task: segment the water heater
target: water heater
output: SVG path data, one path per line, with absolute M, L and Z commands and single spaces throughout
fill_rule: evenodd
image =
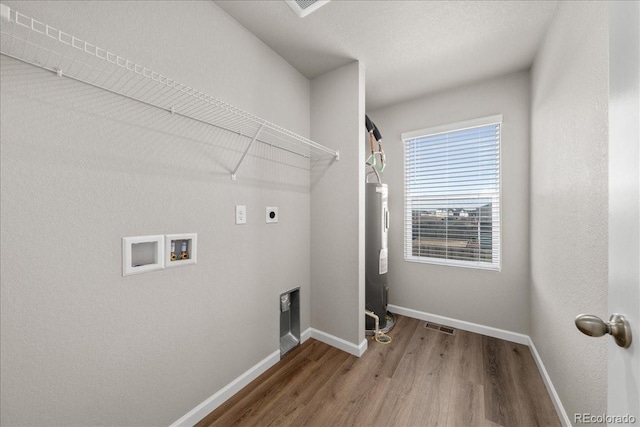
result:
M 366 278 L 365 301 L 365 308 L 380 317 L 380 328 L 384 329 L 387 325 L 387 299 L 388 289 L 387 285 L 388 251 L 387 247 L 389 222 L 388 201 L 388 188 L 386 184 L 378 183 L 366 183 L 365 246 L 365 274 Z M 366 316 L 366 330 L 374 330 L 374 320 Z

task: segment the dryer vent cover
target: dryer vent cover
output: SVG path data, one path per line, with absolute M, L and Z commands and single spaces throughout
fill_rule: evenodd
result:
M 284 0 L 298 16 L 303 17 L 308 15 L 322 6 L 329 2 L 329 0 Z

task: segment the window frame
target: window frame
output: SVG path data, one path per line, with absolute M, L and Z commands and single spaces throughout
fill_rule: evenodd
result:
M 484 117 L 421 129 L 402 133 L 401 138 L 403 143 L 404 169 L 403 185 L 404 189 L 404 217 L 403 221 L 404 257 L 405 262 L 411 262 L 486 270 L 500 272 L 502 268 L 502 241 L 503 237 L 502 222 L 503 215 L 502 194 L 502 136 L 503 118 L 502 113 L 490 116 Z M 486 126 L 498 125 L 498 189 L 497 194 L 498 208 L 497 219 L 495 214 L 492 214 L 492 262 L 450 259 L 413 255 L 413 217 L 408 194 L 407 171 L 407 143 L 411 140 Z M 477 192 L 470 195 L 455 194 L 447 197 L 465 199 L 477 197 Z M 443 197 L 433 195 L 434 200 Z M 494 255 L 497 246 L 497 260 Z

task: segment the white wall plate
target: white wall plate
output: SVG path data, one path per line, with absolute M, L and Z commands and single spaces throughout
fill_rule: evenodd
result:
M 277 223 L 279 219 L 278 211 L 278 207 L 266 207 L 266 215 L 265 217 L 266 223 Z
M 164 235 L 153 235 L 149 236 L 125 237 L 122 239 L 123 245 L 123 276 L 147 272 L 164 269 Z
M 247 223 L 247 210 L 246 205 L 236 205 L 235 208 L 235 223 L 238 225 Z

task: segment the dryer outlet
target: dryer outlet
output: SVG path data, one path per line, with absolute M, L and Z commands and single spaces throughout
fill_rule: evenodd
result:
M 266 215 L 265 220 L 266 218 L 266 223 L 278 223 L 279 218 L 278 211 L 278 207 L 266 207 Z

